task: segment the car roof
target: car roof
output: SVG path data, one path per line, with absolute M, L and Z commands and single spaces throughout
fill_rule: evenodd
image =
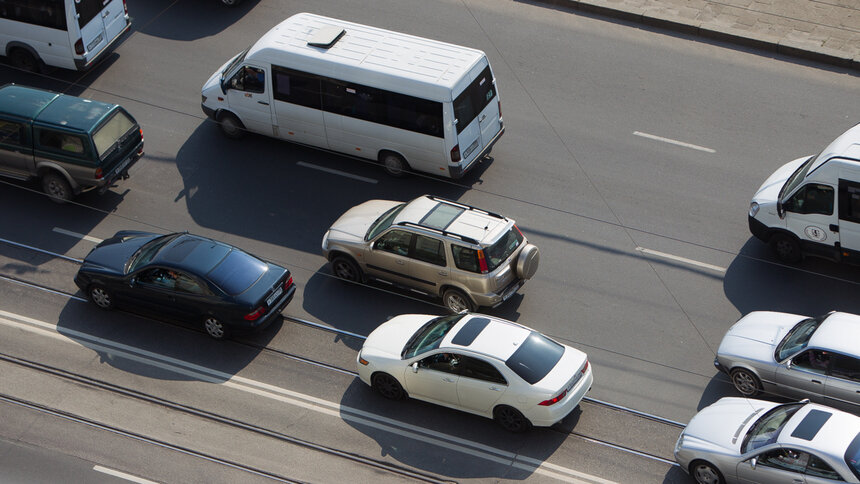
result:
M 860 432 L 860 417 L 855 415 L 826 406 L 813 403 L 808 403 L 798 410 L 791 418 L 779 435 L 779 443 L 788 446 L 797 446 L 814 448 L 841 461 L 847 448 Z
M 102 118 L 117 106 L 74 96 L 60 94 L 46 90 L 16 85 L 7 85 L 0 88 L 0 111 L 26 119 L 32 119 L 39 123 L 53 125 L 73 130 L 88 131 L 102 120 Z
M 227 244 L 210 239 L 190 234 L 181 234 L 158 252 L 151 263 L 180 269 L 203 275 L 209 272 L 234 248 Z
M 502 361 L 507 361 L 533 331 L 515 323 L 480 314 L 471 314 L 461 320 L 444 338 L 439 347 L 455 349 L 460 348 L 467 348 L 471 351 L 487 355 Z M 469 334 L 465 341 L 457 335 L 461 333 L 466 334 L 470 329 L 480 327 L 476 334 Z
M 860 357 L 860 349 L 856 342 L 860 340 L 860 316 L 852 314 L 839 312 L 835 312 L 828 315 L 813 334 L 809 341 L 808 346 L 830 350 L 841 353 Z
M 488 244 L 498 239 L 513 221 L 498 214 L 486 211 L 464 204 L 429 195 L 424 195 L 409 202 L 394 220 L 394 224 L 403 223 L 409 223 L 437 231 L 441 231 L 475 241 L 479 244 Z

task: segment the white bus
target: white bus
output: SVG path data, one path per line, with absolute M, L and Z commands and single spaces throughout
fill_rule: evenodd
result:
M 86 70 L 102 55 L 110 51 L 111 46 L 131 27 L 125 0 L 0 0 L 0 50 L 14 66 L 27 70 L 37 72 L 47 65 L 69 69 Z
M 493 73 L 486 55 L 478 50 L 306 13 L 291 16 L 273 28 L 249 48 L 236 55 L 213 73 L 202 89 L 202 110 L 217 122 L 226 136 L 239 138 L 247 131 L 378 161 L 395 177 L 412 170 L 455 178 L 460 177 L 486 155 L 504 132 L 500 103 Z

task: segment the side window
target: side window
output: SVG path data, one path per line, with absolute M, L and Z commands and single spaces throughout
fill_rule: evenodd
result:
M 418 363 L 419 368 L 423 368 L 431 370 L 440 371 L 448 373 L 457 373 L 460 361 L 460 357 L 450 353 L 437 353 L 439 354 L 432 355 L 421 360 Z
M 438 137 L 445 137 L 442 128 L 442 103 L 415 97 L 391 92 L 387 92 L 387 120 L 389 125 L 398 128 Z
M 400 230 L 391 230 L 380 238 L 374 245 L 375 249 L 404 256 L 408 255 L 412 238 L 412 234 L 408 232 Z
M 792 363 L 798 367 L 824 374 L 827 374 L 829 370 L 831 361 L 831 354 L 825 351 L 817 350 L 809 350 L 800 354 L 793 359 Z
M 65 154 L 82 155 L 85 151 L 85 147 L 83 139 L 79 136 L 57 131 L 42 128 L 39 132 L 39 145 L 49 150 L 61 152 Z
M 387 103 L 385 91 L 377 89 L 330 79 L 325 79 L 323 83 L 323 107 L 325 111 L 383 124 L 387 123 L 386 114 Z
M 137 278 L 137 281 L 142 284 L 155 286 L 166 289 L 173 289 L 175 288 L 178 275 L 176 272 L 160 268 L 154 268 L 141 273 Z
M 281 101 L 316 109 L 322 109 L 320 78 L 313 75 L 277 66 L 273 66 L 273 92 L 275 99 Z
M 463 356 L 459 366 L 461 376 L 499 384 L 507 384 L 506 380 L 498 370 L 491 364 L 480 359 Z
M 860 382 L 860 359 L 844 355 L 834 355 L 834 360 L 831 366 L 831 375 L 840 378 Z
M 5 0 L 0 2 L 0 17 L 56 29 L 61 30 L 66 30 L 66 18 L 64 4 L 64 0 L 30 0 L 29 2 L 20 0 L 15 1 Z
M 245 66 L 241 72 L 243 79 L 243 90 L 247 92 L 256 93 L 263 93 L 265 86 L 265 71 L 259 68 L 247 66 Z
M 471 272 L 480 273 L 477 257 L 477 251 L 474 249 L 453 244 L 451 246 L 454 262 L 457 268 Z
M 15 122 L 0 119 L 0 144 L 22 145 L 23 139 L 23 124 Z
M 446 266 L 446 260 L 444 252 L 444 244 L 439 240 L 426 236 L 415 234 L 415 245 L 414 250 L 411 254 L 413 258 L 426 262 L 442 266 Z
M 761 454 L 758 459 L 758 465 L 775 468 L 797 473 L 804 473 L 810 456 L 809 454 L 798 450 L 783 447 Z
M 817 214 L 832 215 L 834 204 L 834 191 L 831 186 L 811 183 L 804 186 L 791 197 L 785 205 L 785 209 L 789 211 L 801 214 Z
M 809 453 L 809 459 L 805 473 L 808 475 L 820 477 L 837 481 L 843 481 L 844 479 L 829 465 L 821 459 Z
M 860 223 L 860 183 L 853 182 L 841 179 L 839 181 L 839 217 L 840 219 L 856 223 Z
M 183 273 L 178 273 L 175 282 L 175 288 L 178 292 L 182 292 L 192 294 L 201 295 L 205 293 L 205 291 L 201 285 L 193 278 Z

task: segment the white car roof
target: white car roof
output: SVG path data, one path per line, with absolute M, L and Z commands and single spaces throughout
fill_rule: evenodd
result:
M 427 196 L 422 196 L 408 203 L 396 218 L 395 222 L 408 222 L 442 230 L 461 236 L 470 238 L 484 244 L 494 243 L 505 231 L 508 225 L 514 223 L 510 219 L 490 214 L 479 209 L 475 210 L 465 209 L 445 226 L 441 228 L 434 227 L 425 221 L 425 217 L 439 205 L 454 207 L 458 206 L 445 201 L 431 198 Z
M 808 346 L 826 349 L 841 353 L 860 357 L 860 348 L 857 344 L 860 339 L 860 316 L 852 314 L 839 312 L 834 312 L 825 319 L 811 337 Z
M 796 413 L 782 430 L 779 436 L 779 442 L 787 446 L 813 447 L 837 460 L 842 460 L 847 448 L 860 432 L 860 417 L 822 405 L 811 403 L 804 406 Z
M 517 324 L 497 319 L 481 314 L 474 314 L 463 318 L 455 328 L 448 333 L 440 346 L 454 349 L 459 348 L 467 348 L 472 351 L 490 356 L 502 361 L 507 361 L 533 331 Z M 458 334 L 473 320 L 478 321 L 483 319 L 488 320 L 486 326 L 467 344 L 460 345 L 455 343 Z

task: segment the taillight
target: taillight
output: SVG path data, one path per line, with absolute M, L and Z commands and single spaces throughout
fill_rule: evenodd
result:
M 244 316 L 244 319 L 248 321 L 254 321 L 264 314 L 266 310 L 265 306 L 261 306 L 257 308 L 257 309 L 250 313 Z
M 538 404 L 541 406 L 551 406 L 560 401 L 566 396 L 567 390 L 564 390 L 562 393 L 555 397 L 551 399 L 543 401 Z
M 480 249 L 477 251 L 479 266 L 482 274 L 485 274 L 489 272 L 483 250 Z
M 128 10 L 126 0 L 123 0 L 124 13 L 127 15 L 128 15 Z
M 292 276 L 290 276 L 283 286 L 285 290 L 289 288 L 293 283 L 293 279 Z
M 75 53 L 78 55 L 83 55 L 85 52 L 82 38 L 80 38 L 75 42 L 74 47 Z
M 525 237 L 524 236 L 520 230 L 515 224 L 514 227 L 521 237 Z
M 585 363 L 585 364 L 581 371 L 582 374 L 585 374 L 589 366 L 589 363 L 587 359 Z
M 499 99 L 498 104 L 499 117 L 501 120 L 502 116 L 502 112 L 500 100 Z
M 461 157 L 459 147 L 459 145 L 457 145 L 453 148 L 452 148 L 450 153 L 451 161 L 455 163 L 461 161 Z
M 103 177 L 103 173 L 102 168 L 97 168 L 95 172 L 95 179 L 100 179 Z

